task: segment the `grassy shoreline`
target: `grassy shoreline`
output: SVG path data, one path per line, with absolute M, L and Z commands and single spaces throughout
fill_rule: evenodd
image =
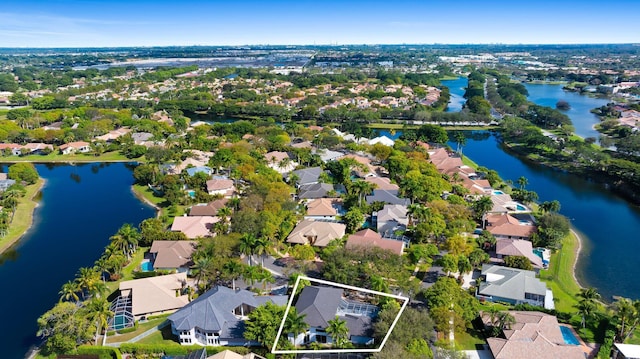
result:
M 80 162 L 84 163 L 99 162 L 140 162 L 143 158 L 134 159 L 130 159 L 120 153 L 110 152 L 97 156 L 90 154 L 73 154 L 65 155 L 57 153 L 53 153 L 46 155 L 7 156 L 0 157 L 0 163 L 30 162 L 37 163 L 57 163 Z
M 149 205 L 153 207 L 156 211 L 156 217 L 159 218 L 162 214 L 163 211 L 161 205 L 164 201 L 164 198 L 154 196 L 153 192 L 146 186 L 135 184 L 130 187 L 135 197 Z
M 45 180 L 41 178 L 34 184 L 26 187 L 26 193 L 24 197 L 19 199 L 18 205 L 12 222 L 6 235 L 0 239 L 0 253 L 2 253 L 20 240 L 25 233 L 30 229 L 33 223 L 33 213 L 38 204 L 37 202 L 33 200 L 45 184 Z
M 582 245 L 582 238 L 572 229 L 570 234 L 565 238 L 561 249 L 552 254 L 550 262 L 549 269 L 541 271 L 540 278 L 547 283 L 549 287 L 554 293 L 555 304 L 558 311 L 571 313 L 576 311 L 575 307 L 578 303 L 577 299 L 577 295 L 582 287 L 576 278 L 575 271 L 578 258 Z

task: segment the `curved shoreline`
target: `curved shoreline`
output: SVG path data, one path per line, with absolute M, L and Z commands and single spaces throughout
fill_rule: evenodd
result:
M 573 262 L 572 271 L 572 276 L 575 282 L 581 289 L 585 288 L 580 282 L 577 278 L 576 273 L 578 260 L 579 260 L 580 253 L 582 249 L 582 239 L 578 233 L 572 228 L 571 227 L 570 232 L 577 240 L 577 247 L 575 250 L 575 257 Z
M 131 185 L 131 190 L 136 198 L 146 204 L 154 208 L 156 212 L 156 218 L 160 218 L 163 209 L 148 199 L 141 193 L 138 191 L 134 185 Z
M 28 224 L 26 228 L 22 231 L 16 234 L 11 237 L 0 245 L 0 254 L 4 253 L 7 250 L 20 241 L 25 234 L 31 229 L 33 225 L 34 213 L 39 204 L 34 199 L 40 192 L 44 186 L 47 181 L 43 178 L 39 178 L 35 185 L 36 186 L 32 194 L 22 205 L 34 206 L 28 213 Z M 16 213 L 18 210 L 16 208 Z

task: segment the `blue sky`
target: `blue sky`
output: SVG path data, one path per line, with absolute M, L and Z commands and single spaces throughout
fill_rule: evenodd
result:
M 290 1 L 278 0 L 251 1 L 187 0 L 181 1 L 147 0 L 3 0 L 0 9 L 0 47 L 70 47 L 202 45 L 291 44 L 370 44 L 497 43 L 514 44 L 583 43 L 623 43 L 640 42 L 640 23 L 635 18 L 640 12 L 640 0 L 585 1 L 499 1 L 485 0 L 355 1 L 343 0 Z

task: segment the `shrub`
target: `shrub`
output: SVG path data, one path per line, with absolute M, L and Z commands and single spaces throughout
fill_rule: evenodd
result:
M 111 347 L 95 346 L 84 345 L 77 348 L 77 354 L 89 354 L 98 355 L 100 359 L 122 359 L 121 353 L 119 349 Z

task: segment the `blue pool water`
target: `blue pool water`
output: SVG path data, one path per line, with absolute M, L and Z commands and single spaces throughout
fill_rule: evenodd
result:
M 493 192 L 494 195 L 503 195 L 504 193 L 503 191 L 495 190 Z
M 190 190 L 186 193 L 188 193 L 188 196 L 192 197 L 190 198 L 195 198 L 195 196 L 196 192 L 194 190 Z
M 155 270 L 153 268 L 152 262 L 147 261 L 140 263 L 141 271 L 143 272 L 147 272 Z
M 520 211 L 523 211 L 527 209 L 527 208 L 523 206 L 518 204 L 517 206 L 516 204 L 516 209 Z
M 580 344 L 579 340 L 578 340 L 570 329 L 564 326 L 560 326 L 560 329 L 565 343 L 571 345 L 580 345 Z

